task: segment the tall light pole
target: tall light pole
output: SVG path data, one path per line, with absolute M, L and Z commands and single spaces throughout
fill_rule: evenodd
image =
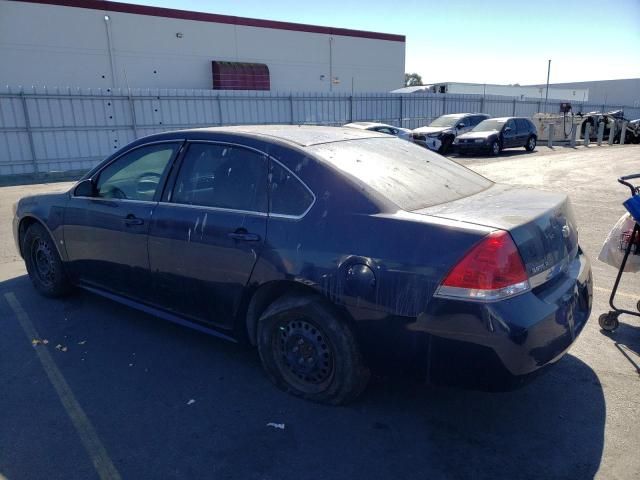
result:
M 550 73 L 551 59 L 549 59 L 548 62 L 548 68 L 546 85 L 545 100 L 544 109 L 544 113 L 547 113 L 547 109 L 548 93 L 549 85 Z

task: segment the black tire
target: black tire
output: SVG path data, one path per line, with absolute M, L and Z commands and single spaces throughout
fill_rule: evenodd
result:
M 501 145 L 499 140 L 494 140 L 491 144 L 489 152 L 491 156 L 498 156 L 500 153 L 502 149 Z
M 640 300 L 639 300 L 636 306 L 637 309 L 640 313 Z
M 442 156 L 443 155 L 447 154 L 450 150 L 454 140 L 454 138 L 450 136 L 446 136 L 442 141 L 440 148 L 438 150 L 438 154 L 439 152 Z
M 259 353 L 265 371 L 274 384 L 282 390 L 299 397 L 316 402 L 334 405 L 346 404 L 358 397 L 366 387 L 370 374 L 364 362 L 352 330 L 349 326 L 332 307 L 317 296 L 285 296 L 275 301 L 261 316 L 258 322 L 257 340 Z
M 44 227 L 39 224 L 32 224 L 25 233 L 22 242 L 22 251 L 29 276 L 36 290 L 44 296 L 54 298 L 63 296 L 69 293 L 72 287 L 64 271 L 64 266 L 53 241 Z
M 531 152 L 535 149 L 537 141 L 535 136 L 531 135 L 527 140 L 527 141 L 524 147 L 526 151 Z
M 603 331 L 610 332 L 614 331 L 618 328 L 619 324 L 618 315 L 614 312 L 605 313 L 600 315 L 598 321 L 599 321 L 599 325 Z

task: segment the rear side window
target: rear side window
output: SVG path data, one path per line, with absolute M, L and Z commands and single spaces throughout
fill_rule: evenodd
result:
M 270 206 L 269 210 L 271 214 L 291 216 L 301 216 L 307 211 L 314 201 L 313 195 L 308 189 L 296 176 L 276 162 L 272 160 L 270 168 Z
M 530 126 L 528 121 L 525 119 L 516 119 L 516 123 L 518 131 L 521 132 L 526 132 L 530 130 Z
M 176 203 L 264 213 L 267 211 L 267 190 L 268 158 L 261 154 L 241 147 L 213 144 L 195 143 L 190 145 L 182 163 L 175 185 L 172 201 Z
M 478 193 L 492 185 L 491 181 L 456 163 L 426 149 L 408 142 L 399 142 L 383 138 L 372 138 L 353 141 L 336 142 L 316 145 L 308 149 L 338 169 L 343 173 L 352 177 L 362 184 L 365 189 L 372 189 L 390 200 L 403 210 L 411 211 L 455 200 Z

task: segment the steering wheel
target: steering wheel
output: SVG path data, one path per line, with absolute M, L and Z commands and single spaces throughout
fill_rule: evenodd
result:
M 144 193 L 151 189 L 149 188 L 145 188 L 141 189 L 140 187 L 146 184 L 153 184 L 154 188 L 159 184 L 162 174 L 155 172 L 146 172 L 141 174 L 137 177 L 135 181 L 136 187 L 136 191 L 140 193 Z

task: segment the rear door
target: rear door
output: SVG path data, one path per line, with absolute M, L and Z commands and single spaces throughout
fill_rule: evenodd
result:
M 525 146 L 530 134 L 530 129 L 528 121 L 525 119 L 516 119 L 517 133 L 517 146 Z
M 92 197 L 79 197 L 72 195 L 65 210 L 64 240 L 69 262 L 70 273 L 79 281 L 118 293 L 139 300 L 147 300 L 150 294 L 149 269 L 147 246 L 149 222 L 160 195 L 161 187 L 172 160 L 181 146 L 181 142 L 163 142 L 138 147 L 124 154 L 109 164 L 93 177 L 97 189 Z
M 224 328 L 230 328 L 256 261 L 262 250 L 266 233 L 268 203 L 267 199 L 268 157 L 263 153 L 238 145 L 204 142 L 192 142 L 188 147 L 180 163 L 172 189 L 154 211 L 149 233 L 149 256 L 155 295 L 154 303 L 170 311 Z

